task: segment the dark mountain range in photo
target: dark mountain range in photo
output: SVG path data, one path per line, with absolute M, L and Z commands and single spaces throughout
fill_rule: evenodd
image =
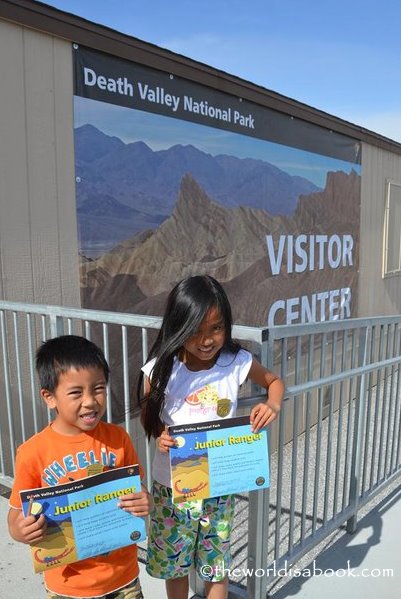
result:
M 226 208 L 245 207 L 263 210 L 272 215 L 291 215 L 296 208 L 300 197 L 320 190 L 312 182 L 302 177 L 292 176 L 267 162 L 248 158 L 242 159 L 227 155 L 212 156 L 190 145 L 176 145 L 166 150 L 154 151 L 142 142 L 126 144 L 116 137 L 106 135 L 92 125 L 84 125 L 75 130 L 76 175 L 77 179 L 77 206 L 81 252 L 88 257 L 96 257 L 121 242 L 144 230 L 156 228 L 173 213 L 182 178 L 189 173 L 211 198 Z

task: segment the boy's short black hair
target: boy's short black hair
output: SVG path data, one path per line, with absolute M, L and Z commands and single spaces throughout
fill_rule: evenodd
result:
M 64 373 L 73 368 L 79 370 L 85 368 L 100 368 L 103 372 L 107 383 L 109 378 L 109 367 L 102 350 L 95 344 L 84 337 L 73 335 L 64 335 L 49 340 L 43 343 L 36 352 L 36 368 L 41 388 L 49 391 L 54 392 L 58 384 L 60 374 Z

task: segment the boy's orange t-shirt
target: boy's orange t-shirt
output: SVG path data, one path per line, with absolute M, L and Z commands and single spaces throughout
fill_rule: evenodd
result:
M 19 491 L 32 488 L 53 486 L 86 477 L 88 465 L 97 462 L 103 465 L 105 470 L 139 463 L 137 454 L 126 431 L 118 425 L 100 422 L 93 431 L 72 436 L 62 435 L 54 431 L 50 425 L 21 445 L 17 451 L 14 483 L 9 503 L 11 508 L 21 509 Z M 71 597 L 91 597 L 104 595 L 117 590 L 133 581 L 138 575 L 139 571 L 136 545 L 131 545 L 111 552 L 107 555 L 90 558 L 61 567 L 50 569 L 44 574 L 46 588 L 54 593 Z M 140 468 L 141 478 L 144 472 Z

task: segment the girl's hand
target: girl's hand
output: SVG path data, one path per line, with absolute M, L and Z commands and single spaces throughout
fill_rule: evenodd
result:
M 157 442 L 159 449 L 162 453 L 168 453 L 170 447 L 174 447 L 176 444 L 175 440 L 169 435 L 167 431 L 167 426 L 158 438 Z
M 261 365 L 257 360 L 253 359 L 249 373 L 249 378 L 259 385 L 267 390 L 268 394 L 268 399 L 266 403 L 258 403 L 252 410 L 250 416 L 250 420 L 253 432 L 256 432 L 269 424 L 275 420 L 280 409 L 284 396 L 285 389 L 284 382 L 276 375 Z
M 275 409 L 272 405 L 269 405 L 269 400 L 265 403 L 260 403 L 253 407 L 250 414 L 250 421 L 252 428 L 252 432 L 256 433 L 262 428 L 263 428 L 272 422 L 277 418 L 278 412 L 279 410 Z
M 9 522 L 9 530 L 11 535 L 16 541 L 28 544 L 38 542 L 44 539 L 47 526 L 45 515 L 41 514 L 38 518 L 33 515 L 24 516 L 22 510 L 11 509 L 9 513 L 8 524 Z
M 119 500 L 118 507 L 136 516 L 144 517 L 148 515 L 152 511 L 153 507 L 153 501 L 151 496 L 144 486 L 140 492 L 127 494 L 120 497 Z

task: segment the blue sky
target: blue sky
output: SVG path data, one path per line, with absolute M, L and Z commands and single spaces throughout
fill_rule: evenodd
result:
M 401 19 L 401 3 L 397 0 L 388 0 L 381 4 L 374 0 L 337 0 L 331 3 L 320 0 L 213 0 L 177 0 L 173 2 L 161 0 L 54 0 L 48 4 L 205 63 L 322 110 L 401 142 L 401 37 L 399 30 Z

